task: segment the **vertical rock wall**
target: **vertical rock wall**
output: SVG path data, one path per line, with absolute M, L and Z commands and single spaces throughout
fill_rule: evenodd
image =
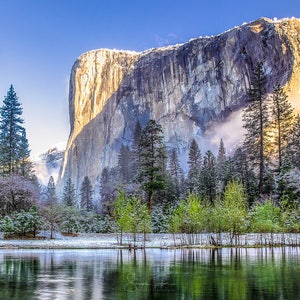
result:
M 214 37 L 194 39 L 185 44 L 150 50 L 140 53 L 110 50 L 97 50 L 86 53 L 79 57 L 72 69 L 70 81 L 70 94 L 69 98 L 71 130 L 58 185 L 62 186 L 69 176 L 79 189 L 84 176 L 88 176 L 94 185 L 104 166 L 115 166 L 118 152 L 122 142 L 130 144 L 134 127 L 138 120 L 144 126 L 149 118 L 154 118 L 163 126 L 166 144 L 171 148 L 177 148 L 184 158 L 191 139 L 196 138 L 200 144 L 210 148 L 209 142 L 214 140 L 212 135 L 222 131 L 223 124 L 227 124 L 232 116 L 238 115 L 237 111 L 245 104 L 252 68 L 258 61 L 263 61 L 268 81 L 267 87 L 269 92 L 278 83 L 285 87 L 289 92 L 294 105 L 300 107 L 300 21 L 296 19 L 275 21 L 263 18 Z M 229 130 L 240 130 L 241 126 L 240 122 L 235 122 L 236 127 Z M 229 134 L 228 141 L 223 137 L 227 145 L 232 142 Z

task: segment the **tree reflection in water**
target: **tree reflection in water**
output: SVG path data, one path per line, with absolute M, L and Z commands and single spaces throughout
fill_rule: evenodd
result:
M 0 250 L 0 299 L 147 299 L 263 299 L 271 299 L 275 298 L 290 299 L 300 299 L 300 290 L 298 279 L 300 275 L 299 260 L 299 248 L 284 247 L 286 248 L 265 248 L 255 249 L 233 248 L 210 250 L 206 249 L 164 250 L 155 249 L 141 250 L 51 250 Z

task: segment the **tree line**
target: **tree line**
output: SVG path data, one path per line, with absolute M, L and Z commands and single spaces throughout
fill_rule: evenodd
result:
M 1 222 L 3 231 L 15 229 L 16 232 L 25 232 L 15 227 L 20 218 L 29 218 L 30 214 L 38 215 L 43 219 L 42 224 L 52 231 L 57 230 L 66 232 L 91 231 L 99 232 L 120 230 L 124 224 L 128 224 L 120 231 L 126 230 L 147 232 L 150 230 L 156 232 L 182 230 L 183 225 L 176 225 L 175 219 L 183 220 L 187 213 L 178 218 L 179 211 L 185 211 L 186 206 L 190 206 L 189 199 L 194 199 L 204 210 L 214 208 L 208 216 L 212 221 L 215 211 L 220 219 L 221 211 L 229 211 L 224 207 L 227 189 L 233 184 L 243 191 L 243 202 L 247 212 L 258 205 L 271 202 L 283 215 L 283 207 L 292 207 L 292 212 L 288 215 L 299 216 L 298 206 L 300 194 L 300 135 L 300 116 L 295 113 L 283 88 L 275 86 L 270 96 L 266 91 L 266 76 L 261 62 L 253 68 L 253 74 L 247 94 L 248 102 L 243 112 L 244 139 L 238 148 L 229 156 L 222 138 L 216 155 L 210 150 L 202 153 L 196 140 L 192 139 L 189 146 L 187 161 L 188 170 L 183 171 L 177 149 L 169 149 L 164 142 L 163 128 L 154 120 L 150 119 L 144 127 L 137 121 L 133 134 L 132 143 L 122 144 L 119 151 L 117 165 L 113 167 L 104 167 L 99 177 L 100 192 L 96 194 L 89 178 L 85 176 L 80 188 L 80 194 L 76 195 L 76 188 L 70 178 L 66 181 L 61 198 L 57 194 L 54 179 L 50 177 L 47 187 L 43 189 L 39 186 L 30 161 L 30 151 L 22 116 L 22 108 L 12 85 L 1 107 L 0 134 L 0 213 L 6 220 Z M 238 199 L 231 200 L 237 205 Z M 133 226 L 138 219 L 140 224 Z M 234 205 L 230 208 L 234 211 Z

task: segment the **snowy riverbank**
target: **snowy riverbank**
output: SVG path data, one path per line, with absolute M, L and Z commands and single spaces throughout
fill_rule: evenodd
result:
M 17 249 L 104 249 L 141 247 L 150 248 L 160 248 L 201 247 L 209 247 L 218 245 L 223 247 L 232 246 L 248 247 L 267 246 L 300 246 L 300 234 L 260 234 L 252 233 L 240 236 L 238 240 L 230 240 L 229 234 L 222 234 L 221 236 L 214 234 L 202 234 L 186 235 L 178 234 L 174 235 L 170 234 L 147 234 L 145 242 L 142 234 L 138 234 L 135 243 L 134 243 L 132 234 L 124 234 L 122 246 L 119 242 L 117 234 L 80 234 L 74 237 L 64 236 L 60 234 L 55 234 L 55 239 L 48 239 L 50 238 L 32 240 L 14 239 L 3 239 L 3 234 L 0 234 L 0 249 L 16 248 Z

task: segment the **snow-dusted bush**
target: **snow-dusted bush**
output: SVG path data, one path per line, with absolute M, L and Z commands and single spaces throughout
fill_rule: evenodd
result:
M 77 233 L 80 231 L 79 212 L 79 211 L 76 207 L 70 206 L 64 206 L 63 209 L 62 214 L 63 218 L 60 227 L 61 231 L 68 234 Z
M 151 219 L 153 231 L 155 233 L 166 233 L 168 232 L 169 224 L 170 212 L 162 207 L 163 206 L 155 206 L 152 211 L 151 214 Z
M 32 206 L 29 211 L 26 211 L 22 210 L 19 212 L 15 212 L 12 216 L 13 223 L 14 233 L 18 234 L 22 236 L 26 236 L 28 233 L 32 234 L 34 238 L 38 232 L 38 231 L 42 229 L 42 225 L 43 223 L 38 209 L 36 206 Z
M 6 234 L 4 235 L 7 236 L 14 233 L 15 227 L 14 228 L 14 223 L 11 217 L 10 216 L 6 216 L 1 220 L 0 225 L 0 231 L 2 231 Z
M 62 219 L 61 206 L 60 206 L 57 204 L 51 204 L 53 205 L 45 206 L 43 209 L 42 214 L 44 222 L 44 229 L 49 230 L 50 230 L 50 237 L 52 240 L 53 236 L 53 232 L 56 230 L 59 230 Z

